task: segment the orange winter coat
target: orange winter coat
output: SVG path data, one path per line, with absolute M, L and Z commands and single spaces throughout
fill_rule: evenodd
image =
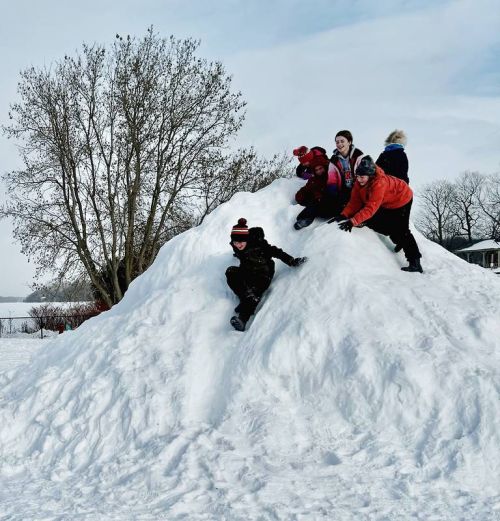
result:
M 363 187 L 357 182 L 354 183 L 349 202 L 342 212 L 343 216 L 350 219 L 354 226 L 358 226 L 365 221 L 371 218 L 380 208 L 391 209 L 396 209 L 402 207 L 413 199 L 413 193 L 410 187 L 402 180 L 385 174 L 381 168 L 376 165 L 376 172 L 374 177 Z

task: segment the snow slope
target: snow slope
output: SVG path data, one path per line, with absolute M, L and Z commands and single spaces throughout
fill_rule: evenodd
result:
M 6 372 L 16 368 L 21 365 L 30 363 L 35 352 L 41 348 L 44 343 L 48 341 L 48 338 L 42 339 L 38 336 L 35 338 L 25 333 L 21 338 L 0 338 L 0 372 Z
M 487 271 L 467 263 L 417 235 L 423 254 L 424 275 L 400 272 L 403 256 L 394 254 L 390 242 L 367 229 L 356 229 L 350 234 L 320 222 L 297 233 L 291 227 L 299 208 L 290 204 L 300 180 L 280 180 L 256 194 L 240 193 L 212 213 L 202 225 L 168 242 L 151 268 L 132 284 L 122 303 L 73 332 L 46 343 L 28 367 L 0 380 L 0 519 L 213 520 L 500 520 L 500 279 Z M 267 239 L 293 255 L 307 255 L 310 261 L 296 270 L 277 262 L 277 273 L 271 289 L 247 333 L 233 332 L 228 322 L 237 301 L 225 284 L 224 269 L 235 262 L 228 244 L 230 228 L 242 216 L 265 229 Z

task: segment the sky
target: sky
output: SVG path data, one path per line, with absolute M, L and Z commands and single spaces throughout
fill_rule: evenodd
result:
M 377 157 L 389 132 L 398 127 L 407 131 L 411 184 L 418 195 L 418 188 L 435 179 L 457 177 L 464 169 L 490 173 L 500 171 L 500 11 L 497 0 L 368 0 L 210 0 L 90 0 L 84 3 L 58 0 L 2 1 L 0 57 L 0 124 L 7 123 L 9 105 L 16 100 L 16 88 L 21 69 L 46 66 L 68 54 L 75 54 L 83 42 L 111 44 L 116 34 L 142 36 L 151 24 L 161 36 L 192 37 L 202 40 L 198 56 L 222 61 L 248 104 L 245 124 L 237 139 L 237 146 L 254 146 L 261 155 L 267 156 L 303 145 L 320 145 L 332 151 L 337 130 L 351 129 L 357 147 Z M 35 271 L 12 238 L 12 224 L 4 220 L 0 224 L 0 295 L 26 296 L 29 292 Z M 15 143 L 0 135 L 1 174 L 21 166 Z

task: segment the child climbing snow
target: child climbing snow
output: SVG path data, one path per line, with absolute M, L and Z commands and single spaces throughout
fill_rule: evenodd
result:
M 310 225 L 316 217 L 320 217 L 329 218 L 333 216 L 338 215 L 345 205 L 341 192 L 342 186 L 342 181 L 340 173 L 336 167 L 330 163 L 323 148 L 315 147 L 299 157 L 300 164 L 308 169 L 304 172 L 312 172 L 312 176 L 308 178 L 306 185 L 301 188 L 295 195 L 295 199 L 297 203 L 305 207 L 297 216 L 294 228 L 299 230 Z M 298 149 L 294 150 L 294 155 L 297 150 L 306 149 L 306 147 L 301 147 Z
M 356 179 L 349 202 L 340 215 L 327 222 L 339 222 L 339 228 L 347 232 L 351 232 L 352 228 L 365 225 L 378 233 L 388 236 L 396 246 L 395 251 L 403 250 L 410 265 L 400 268 L 408 272 L 423 272 L 420 260 L 421 254 L 415 239 L 409 228 L 409 222 L 410 212 L 413 200 L 413 192 L 405 181 L 385 174 L 382 169 L 375 164 L 369 155 L 359 156 L 355 166 L 355 173 Z
M 306 257 L 294 258 L 275 246 L 270 245 L 265 239 L 263 228 L 257 227 L 248 229 L 246 219 L 240 218 L 237 225 L 233 226 L 231 233 L 231 245 L 235 255 L 240 261 L 240 267 L 232 266 L 226 269 L 227 284 L 240 299 L 240 303 L 235 309 L 236 315 L 231 318 L 230 323 L 237 331 L 244 331 L 248 321 L 253 314 L 262 296 L 270 285 L 275 271 L 273 257 L 279 259 L 289 266 L 298 267 L 306 261 Z

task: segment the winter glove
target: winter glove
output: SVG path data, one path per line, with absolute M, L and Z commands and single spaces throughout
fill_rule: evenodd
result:
M 307 257 L 298 257 L 300 258 L 295 258 L 291 261 L 290 266 L 293 267 L 297 267 L 301 265 L 307 261 Z
M 346 219 L 345 217 L 341 215 L 337 215 L 327 221 L 328 224 L 332 224 L 331 223 L 344 221 Z
M 339 229 L 340 229 L 347 232 L 351 232 L 353 227 L 353 225 L 351 221 L 349 220 L 345 220 L 339 224 Z

